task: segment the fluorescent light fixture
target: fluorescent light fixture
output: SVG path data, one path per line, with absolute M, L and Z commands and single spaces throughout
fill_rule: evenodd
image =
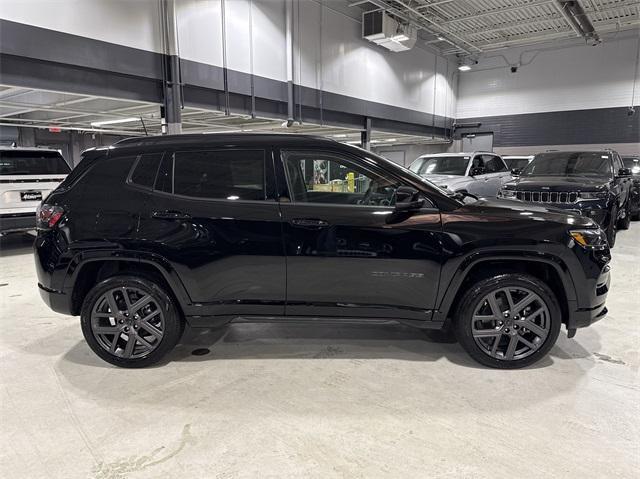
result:
M 229 200 L 238 200 L 239 198 L 239 196 L 233 195 L 226 198 Z
M 347 134 L 335 134 L 331 136 L 333 136 L 333 138 L 346 138 L 347 136 Z
M 396 138 L 390 138 L 385 141 L 389 142 L 393 142 L 397 141 Z
M 467 71 L 471 70 L 471 66 L 467 65 L 461 65 L 457 68 L 461 71 Z
M 399 34 L 392 36 L 390 39 L 394 41 L 400 42 L 409 40 L 409 38 L 407 35 L 403 34 Z
M 99 127 L 99 126 L 116 124 L 133 122 L 136 121 L 140 121 L 140 117 L 131 117 L 129 118 L 123 118 L 119 119 L 107 120 L 95 122 L 91 122 L 91 126 L 95 127 Z

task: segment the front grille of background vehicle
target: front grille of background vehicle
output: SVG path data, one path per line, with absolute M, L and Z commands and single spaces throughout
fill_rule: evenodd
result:
M 516 191 L 516 199 L 527 202 L 550 203 L 554 203 L 569 204 L 577 202 L 579 198 L 579 192 L 556 192 L 524 191 Z

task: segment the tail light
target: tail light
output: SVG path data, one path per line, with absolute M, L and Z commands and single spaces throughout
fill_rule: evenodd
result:
M 60 220 L 64 213 L 64 209 L 59 206 L 50 205 L 46 204 L 41 204 L 38 208 L 36 214 L 36 225 L 38 229 L 44 229 L 44 230 L 53 228 Z

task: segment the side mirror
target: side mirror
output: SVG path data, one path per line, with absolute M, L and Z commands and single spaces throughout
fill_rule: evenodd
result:
M 511 174 L 514 176 L 520 176 L 522 169 L 520 168 L 515 168 L 511 170 Z
M 470 172 L 470 176 L 476 176 L 481 175 L 485 173 L 485 169 L 482 167 L 473 167 Z
M 631 177 L 632 175 L 631 169 L 629 168 L 620 168 L 617 176 L 622 178 Z
M 419 210 L 424 204 L 424 200 L 420 198 L 420 192 L 415 188 L 407 186 L 400 186 L 396 191 L 395 212 L 405 212 Z

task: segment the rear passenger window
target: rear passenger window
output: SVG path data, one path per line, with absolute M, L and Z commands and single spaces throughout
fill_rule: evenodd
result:
M 211 151 L 175 152 L 173 187 L 174 194 L 195 197 L 215 199 L 242 200 L 265 200 L 265 175 L 264 152 L 260 150 L 235 150 L 231 151 Z
M 163 153 L 153 153 L 141 155 L 131 175 L 130 182 L 137 185 L 151 189 L 153 186 L 160 163 L 162 159 Z

